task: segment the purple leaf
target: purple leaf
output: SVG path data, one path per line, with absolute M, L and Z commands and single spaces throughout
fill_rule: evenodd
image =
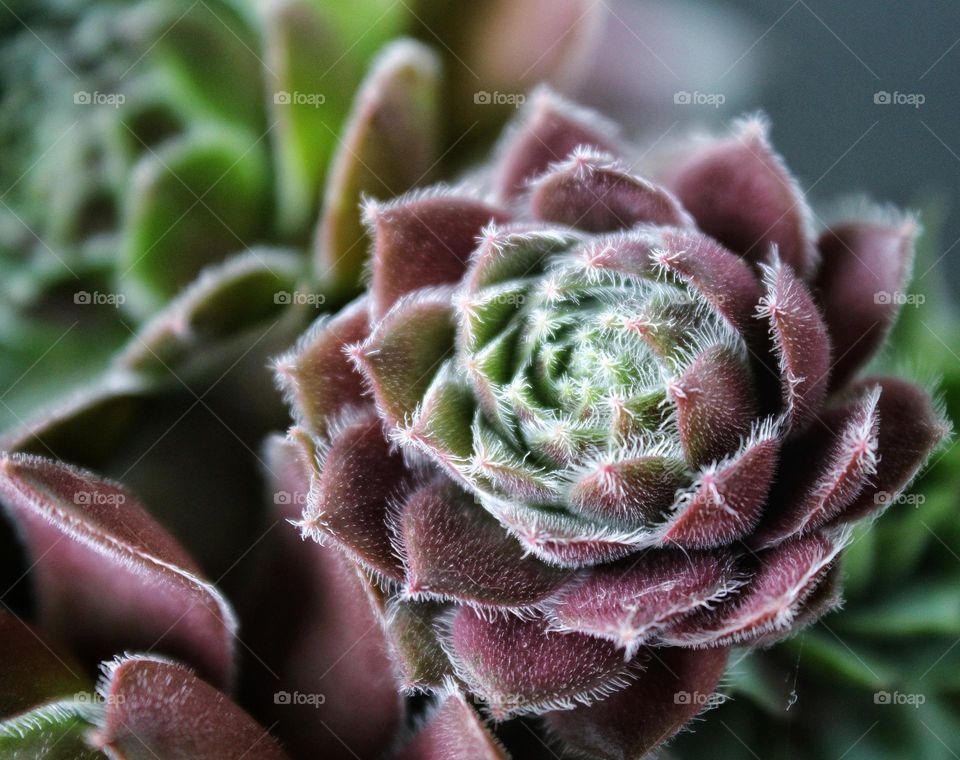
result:
M 119 650 L 142 648 L 168 653 L 194 665 L 215 684 L 226 686 L 232 683 L 235 621 L 232 610 L 217 590 L 199 576 L 198 568 L 170 535 L 154 522 L 132 496 L 116 485 L 81 470 L 33 456 L 12 454 L 0 458 L 0 496 L 7 513 L 17 526 L 32 561 L 31 571 L 40 625 L 85 659 L 102 659 Z
M 668 185 L 678 196 L 685 209 L 691 213 L 701 230 L 753 263 L 767 262 L 771 246 L 778 246 L 782 259 L 808 282 L 813 276 L 818 260 L 810 226 L 810 213 L 802 191 L 768 141 L 766 123 L 756 118 L 742 122 L 737 133 L 732 137 L 711 142 L 696 150 L 672 172 Z
M 384 436 L 380 420 L 369 410 L 335 433 L 318 472 L 313 479 L 307 506 L 303 514 L 302 530 L 322 543 L 328 535 L 337 545 L 365 567 L 392 580 L 403 581 L 404 569 L 394 550 L 388 518 L 392 500 L 404 490 L 408 474 L 401 455 L 393 451 Z
M 779 431 L 769 425 L 764 425 L 746 441 L 735 455 L 707 467 L 700 472 L 691 488 L 680 496 L 674 514 L 662 529 L 661 538 L 662 543 L 694 548 L 706 548 L 725 545 L 744 537 L 754 529 L 767 502 L 779 461 L 780 446 Z
M 841 389 L 871 357 L 882 344 L 899 311 L 899 299 L 903 294 L 912 261 L 917 229 L 916 221 L 907 220 L 873 221 L 852 221 L 834 226 L 822 235 L 819 242 L 823 262 L 818 278 L 818 287 L 836 358 L 831 385 Z
M 486 727 L 474 708 L 469 705 L 459 691 L 452 689 L 432 711 L 412 741 L 401 751 L 395 760 L 508 760 L 508 754 Z
M 413 193 L 384 205 L 369 204 L 366 211 L 367 220 L 374 243 L 371 290 L 373 317 L 381 319 L 402 296 L 420 288 L 457 282 L 462 276 L 482 228 L 491 222 L 504 223 L 509 220 L 506 213 L 472 198 L 445 193 Z
M 776 261 L 773 266 L 763 265 L 764 282 L 766 293 L 757 307 L 757 317 L 767 322 L 779 368 L 783 402 L 793 429 L 802 430 L 818 412 L 826 396 L 831 365 L 831 348 L 828 334 L 819 310 L 805 285 L 790 268 Z
M 603 638 L 626 650 L 626 658 L 631 660 L 641 645 L 652 639 L 669 624 L 728 595 L 738 587 L 738 574 L 730 554 L 719 552 L 707 553 L 651 550 L 639 557 L 629 557 L 614 564 L 597 567 L 577 581 L 572 582 L 556 596 L 548 612 L 552 628 L 562 631 L 573 631 Z
M 808 602 L 815 601 L 819 604 L 823 600 L 816 590 L 827 580 L 846 539 L 841 534 L 813 533 L 783 543 L 756 556 L 756 567 L 751 578 L 738 594 L 710 609 L 699 612 L 680 621 L 664 634 L 663 639 L 669 644 L 690 647 L 710 647 L 773 641 L 795 632 L 798 620 L 807 618 L 804 613 Z
M 457 675 L 485 705 L 494 719 L 501 720 L 517 714 L 540 713 L 554 709 L 571 709 L 577 702 L 585 704 L 608 695 L 628 684 L 631 672 L 618 648 L 610 642 L 582 634 L 550 632 L 546 621 L 539 618 L 523 620 L 511 615 L 494 615 L 487 617 L 469 607 L 460 607 L 451 620 L 447 646 Z
M 351 349 L 351 356 L 357 367 L 367 379 L 381 414 L 390 425 L 406 423 L 412 417 L 443 361 L 452 352 L 455 341 L 455 326 L 450 289 L 427 289 L 400 300 L 376 326 L 372 334 L 361 344 Z
M 223 694 L 196 676 L 186 667 L 168 660 L 141 655 L 121 657 L 106 666 L 104 678 L 98 689 L 107 707 L 100 727 L 90 737 L 92 744 L 115 757 L 131 760 L 155 760 L 159 758 L 189 758 L 193 760 L 221 760 L 227 757 L 241 757 L 251 760 L 282 760 L 287 757 L 267 731 Z
M 540 88 L 531 95 L 529 104 L 525 106 L 519 123 L 508 133 L 496 166 L 497 186 L 500 197 L 509 199 L 523 191 L 529 181 L 547 169 L 549 165 L 564 160 L 578 145 L 618 154 L 615 127 L 598 114 L 572 105 L 548 89 Z
M 508 608 L 522 608 L 541 603 L 558 588 L 567 574 L 527 555 L 524 550 L 474 498 L 443 477 L 416 490 L 406 499 L 401 512 L 402 533 L 407 570 L 405 592 L 409 595 L 452 600 L 462 603 Z
M 288 400 L 298 424 L 316 435 L 326 435 L 330 421 L 346 409 L 362 405 L 365 401 L 362 377 L 356 371 L 345 352 L 345 348 L 367 338 L 369 334 L 369 308 L 367 299 L 362 298 L 341 310 L 335 317 L 321 316 L 300 339 L 293 349 L 273 363 L 278 382 Z
M 595 233 L 629 228 L 640 223 L 685 227 L 692 227 L 692 221 L 677 201 L 668 191 L 629 173 L 612 156 L 579 147 L 561 163 L 553 166 L 533 183 L 530 199 L 531 214 L 535 218 Z
M 759 546 L 771 546 L 791 536 L 808 532 L 821 526 L 843 513 L 877 473 L 879 461 L 878 449 L 879 409 L 880 388 L 875 386 L 860 399 L 841 408 L 829 410 L 822 415 L 820 422 L 788 446 L 785 460 L 791 463 L 778 481 L 762 526 L 752 538 L 752 543 Z
M 600 760 L 639 760 L 675 734 L 700 712 L 713 703 L 711 697 L 726 666 L 729 650 L 724 648 L 699 651 L 677 648 L 651 649 L 646 671 L 630 686 L 598 703 L 571 711 L 550 713 L 546 717 L 549 732 L 573 751 Z
M 680 439 L 688 462 L 694 466 L 702 466 L 735 451 L 756 416 L 756 404 L 750 367 L 734 351 L 723 346 L 715 346 L 708 349 L 695 359 L 679 378 L 668 384 L 668 393 L 676 408 Z

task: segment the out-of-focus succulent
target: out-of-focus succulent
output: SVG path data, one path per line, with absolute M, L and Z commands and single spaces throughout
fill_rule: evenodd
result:
M 897 302 L 875 294 L 899 291 L 909 274 L 916 225 L 911 218 L 874 212 L 832 226 L 816 238 L 803 195 L 770 145 L 761 119 L 745 119 L 732 135 L 679 148 L 656 185 L 632 172 L 629 151 L 604 121 L 541 90 L 504 140 L 492 163 L 459 186 L 435 188 L 365 207 L 374 249 L 368 293 L 334 317 L 323 317 L 276 366 L 298 422 L 291 435 L 311 479 L 301 532 L 341 551 L 357 568 L 377 603 L 403 689 L 446 694 L 436 721 L 466 694 L 496 720 L 544 714 L 547 733 L 564 748 L 592 757 L 638 757 L 676 732 L 708 702 L 722 674 L 730 645 L 769 645 L 811 622 L 839 603 L 839 558 L 854 525 L 883 508 L 883 495 L 900 493 L 949 430 L 941 411 L 922 388 L 895 377 L 861 379 L 857 372 L 881 345 L 896 314 Z M 420 756 L 443 755 L 436 737 L 414 740 Z

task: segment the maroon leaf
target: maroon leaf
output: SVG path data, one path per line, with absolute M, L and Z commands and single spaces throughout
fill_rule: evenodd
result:
M 355 364 L 367 379 L 381 413 L 390 425 L 404 424 L 412 417 L 446 356 L 453 351 L 455 340 L 455 327 L 450 289 L 431 289 L 419 292 L 398 302 L 378 324 L 367 340 L 351 349 L 351 356 Z
M 245 663 L 245 692 L 251 710 L 295 757 L 350 758 L 342 743 L 360 757 L 379 757 L 390 748 L 403 721 L 402 698 L 398 695 L 394 667 L 380 622 L 380 611 L 356 565 L 341 552 L 303 539 L 284 522 L 299 517 L 310 487 L 313 453 L 304 435 L 295 431 L 292 439 L 271 438 L 265 452 L 273 493 L 274 517 L 282 521 L 260 544 L 268 550 L 257 560 L 258 575 L 246 594 L 244 652 L 251 656 Z
M 233 681 L 234 615 L 227 602 L 211 584 L 199 577 L 199 570 L 171 536 L 154 522 L 132 496 L 116 485 L 69 466 L 28 455 L 12 454 L 0 457 L 0 496 L 7 513 L 17 526 L 31 558 L 31 571 L 41 626 L 86 660 L 100 660 L 122 650 L 141 648 L 168 653 L 194 665 L 212 682 L 226 687 Z
M 105 667 L 105 676 L 98 689 L 106 707 L 101 727 L 90 736 L 92 744 L 113 756 L 134 760 L 155 760 L 159 758 L 189 758 L 193 760 L 221 760 L 227 757 L 242 757 L 251 760 L 281 760 L 287 757 L 267 731 L 224 695 L 179 664 L 159 658 L 137 655 L 119 658 Z
M 765 293 L 757 308 L 757 317 L 766 320 L 779 366 L 783 400 L 791 426 L 797 430 L 803 429 L 818 412 L 826 396 L 831 365 L 831 348 L 827 331 L 820 313 L 807 288 L 789 267 L 776 261 L 772 266 L 763 266 Z
M 607 639 L 626 650 L 626 658 L 631 660 L 641 645 L 654 638 L 664 627 L 701 608 L 708 607 L 738 588 L 738 575 L 730 555 L 717 552 L 706 553 L 653 550 L 637 558 L 627 558 L 617 563 L 596 568 L 561 591 L 551 605 L 548 613 L 553 629 L 583 633 Z
M 504 223 L 508 221 L 506 213 L 471 198 L 445 193 L 413 193 L 384 205 L 370 204 L 366 211 L 367 221 L 374 239 L 374 256 L 372 270 L 372 311 L 375 319 L 380 319 L 402 295 L 423 287 L 457 282 L 462 276 L 471 253 L 477 246 L 476 240 L 483 227 L 491 222 Z
M 497 186 L 500 197 L 509 199 L 522 191 L 526 186 L 527 182 L 547 169 L 549 165 L 564 159 L 578 146 L 586 146 L 617 154 L 616 128 L 598 114 L 572 105 L 548 89 L 540 88 L 531 95 L 529 105 L 525 106 L 521 122 L 508 134 L 496 166 Z
M 689 616 L 670 628 L 662 637 L 669 644 L 691 647 L 709 647 L 753 643 L 762 638 L 766 643 L 794 632 L 800 619 L 808 619 L 804 614 L 806 603 L 811 600 L 822 601 L 816 590 L 827 578 L 845 542 L 843 534 L 813 533 L 783 543 L 758 555 L 753 576 L 737 595 L 713 608 Z
M 668 384 L 667 391 L 676 408 L 681 442 L 688 461 L 692 466 L 703 466 L 736 450 L 756 416 L 756 403 L 750 368 L 733 350 L 723 346 L 715 346 L 708 349 L 695 359 L 679 378 Z
M 711 142 L 696 151 L 673 172 L 669 184 L 702 230 L 736 253 L 755 263 L 767 261 L 771 246 L 777 246 L 784 261 L 806 280 L 811 280 L 817 265 L 817 254 L 810 227 L 810 213 L 802 192 L 781 159 L 768 142 L 766 124 L 757 118 L 743 122 L 737 134 L 730 138 Z
M 466 758 L 470 760 L 509 760 L 506 752 L 497 740 L 489 731 L 475 710 L 466 701 L 459 691 L 451 690 L 427 717 L 424 724 L 410 743 L 401 752 L 395 760 L 460 760 Z
M 559 587 L 567 574 L 525 554 L 523 549 L 474 498 L 443 477 L 411 493 L 402 507 L 401 526 L 407 570 L 405 590 L 408 595 L 448 599 L 464 603 L 510 608 L 523 608 L 542 602 Z
M 582 634 L 549 632 L 547 621 L 539 618 L 523 620 L 511 615 L 486 617 L 470 607 L 460 607 L 451 620 L 447 647 L 457 675 L 486 706 L 494 719 L 499 720 L 518 714 L 543 712 L 553 709 L 571 709 L 576 702 L 585 704 L 628 685 L 631 671 L 624 663 L 622 653 L 610 642 Z
M 551 733 L 575 752 L 602 760 L 639 760 L 675 734 L 700 712 L 715 702 L 712 696 L 717 684 L 725 669 L 729 650 L 724 648 L 699 651 L 677 648 L 651 650 L 647 669 L 636 681 L 625 689 L 596 704 L 571 711 L 550 713 L 545 717 Z
M 584 515 L 604 523 L 636 528 L 647 526 L 673 503 L 676 490 L 690 482 L 684 472 L 683 462 L 668 457 L 638 455 L 623 459 L 599 462 L 580 475 L 572 487 L 568 498 L 571 506 Z
M 780 448 L 779 431 L 768 423 L 759 428 L 742 446 L 736 454 L 701 471 L 691 488 L 680 496 L 674 513 L 662 530 L 661 537 L 662 543 L 695 548 L 706 548 L 725 545 L 744 537 L 755 527 L 766 504 L 778 465 Z
M 333 317 L 321 316 L 299 340 L 294 348 L 274 363 L 277 380 L 283 391 L 298 423 L 316 435 L 327 435 L 330 421 L 344 410 L 364 403 L 362 378 L 356 371 L 345 353 L 346 347 L 364 340 L 369 334 L 369 305 L 365 297 L 348 306 Z
M 791 536 L 815 529 L 842 514 L 859 495 L 876 474 L 878 467 L 879 387 L 874 387 L 859 400 L 841 408 L 829 410 L 821 418 L 821 424 L 814 425 L 807 433 L 789 447 L 785 459 L 792 464 L 779 480 L 763 523 L 752 539 L 752 543 L 761 546 L 771 546 Z
M 375 572 L 397 581 L 403 581 L 404 571 L 392 544 L 388 516 L 392 500 L 403 491 L 408 473 L 401 456 L 393 451 L 384 436 L 379 418 L 371 412 L 366 412 L 334 434 L 318 474 L 314 477 L 302 523 L 302 531 L 323 543 L 324 537 L 329 536 L 354 559 Z
M 711 239 L 695 231 L 681 230 L 657 230 L 650 233 L 655 248 L 652 252 L 652 258 L 660 269 L 671 273 L 701 294 L 709 304 L 745 337 L 751 337 L 755 331 L 753 319 L 755 306 L 761 297 L 761 288 L 757 277 L 744 260 L 728 251 Z
M 629 228 L 639 223 L 686 227 L 692 226 L 692 221 L 674 197 L 667 191 L 629 173 L 612 156 L 577 147 L 569 157 L 538 178 L 533 186 L 530 202 L 531 212 L 534 218 L 566 225 L 591 232 L 602 232 Z
M 644 535 L 610 529 L 573 515 L 530 506 L 517 501 L 506 501 L 487 499 L 484 504 L 508 530 L 519 540 L 526 549 L 545 562 L 563 567 L 579 567 L 600 564 L 618 559 L 636 551 L 644 542 Z
M 899 301 L 907 280 L 912 260 L 917 229 L 914 219 L 885 221 L 852 221 L 832 227 L 821 236 L 819 246 L 824 260 L 817 280 L 824 315 L 831 337 L 836 358 L 831 385 L 838 388 L 843 387 L 882 344 L 899 311 Z
M 861 518 L 888 506 L 910 483 L 938 445 L 951 434 L 951 424 L 939 407 L 922 387 L 901 379 L 884 377 L 866 379 L 853 390 L 868 389 L 877 384 L 881 389 L 877 408 L 880 422 L 877 443 L 879 466 L 869 485 L 838 517 L 839 522 L 847 522 Z

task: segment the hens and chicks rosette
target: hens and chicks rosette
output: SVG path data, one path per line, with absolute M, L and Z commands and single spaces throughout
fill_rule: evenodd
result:
M 910 269 L 916 225 L 912 218 L 871 208 L 816 235 L 806 198 L 770 145 L 762 119 L 744 119 L 727 137 L 694 140 L 661 163 L 656 184 L 632 171 L 640 157 L 604 119 L 540 90 L 507 134 L 489 164 L 459 185 L 432 188 L 364 209 L 373 248 L 367 293 L 338 314 L 322 318 L 275 367 L 297 421 L 287 442 L 273 447 L 310 490 L 300 529 L 350 560 L 386 632 L 401 689 L 440 695 L 436 711 L 407 750 L 407 757 L 502 757 L 504 752 L 467 705 L 496 722 L 538 714 L 547 740 L 578 756 L 633 759 L 665 741 L 712 701 L 732 646 L 767 646 L 818 618 L 840 602 L 840 560 L 854 522 L 872 517 L 910 482 L 949 428 L 927 391 L 900 378 L 863 378 L 859 371 L 881 346 L 892 323 Z

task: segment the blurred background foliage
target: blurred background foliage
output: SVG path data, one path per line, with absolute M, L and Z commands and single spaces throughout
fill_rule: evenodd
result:
M 627 131 L 660 141 L 697 123 L 719 128 L 747 108 L 764 108 L 772 116 L 774 141 L 816 199 L 855 189 L 920 209 L 924 225 L 913 292 L 925 300 L 906 306 L 880 369 L 905 369 L 939 387 L 953 421 L 960 420 L 960 324 L 956 295 L 956 192 L 960 188 L 946 95 L 960 52 L 951 50 L 950 4 L 924 1 L 925 22 L 914 26 L 915 6 L 883 3 L 889 14 L 816 2 L 658 2 L 651 0 L 487 0 L 470 4 L 439 0 L 5 0 L 0 16 L 0 430 L 15 429 L 67 400 L 66 424 L 47 425 L 34 447 L 120 478 L 142 496 L 215 578 L 236 564 L 235 548 L 255 534 L 263 519 L 256 451 L 265 432 L 285 426 L 285 414 L 274 394 L 265 364 L 318 312 L 272 299 L 277 290 L 321 293 L 332 310 L 354 292 L 366 247 L 354 217 L 330 201 L 392 191 L 455 175 L 492 141 L 524 92 L 543 80 L 625 122 Z M 739 660 L 729 675 L 729 700 L 668 750 L 677 757 L 954 758 L 960 750 L 960 448 L 950 442 L 911 489 L 846 553 L 846 607 L 783 646 Z M 444 72 L 435 84 L 421 67 L 417 108 L 430 114 L 436 129 L 411 175 L 400 172 L 389 187 L 378 187 L 360 170 L 366 160 L 385 172 L 373 141 L 354 141 L 349 125 L 361 81 L 385 43 L 404 34 L 433 47 Z M 873 94 L 898 90 L 928 94 L 925 110 L 878 109 Z M 255 569 L 255 551 L 223 584 L 234 598 Z M 334 216 L 335 244 L 348 263 L 339 269 L 331 260 L 322 215 Z M 681 92 L 723 95 L 718 108 L 678 102 Z M 225 262 L 229 268 L 179 297 L 208 267 Z M 17 578 L 17 558 L 4 551 L 0 569 Z M 94 426 L 96 441 L 75 433 Z

